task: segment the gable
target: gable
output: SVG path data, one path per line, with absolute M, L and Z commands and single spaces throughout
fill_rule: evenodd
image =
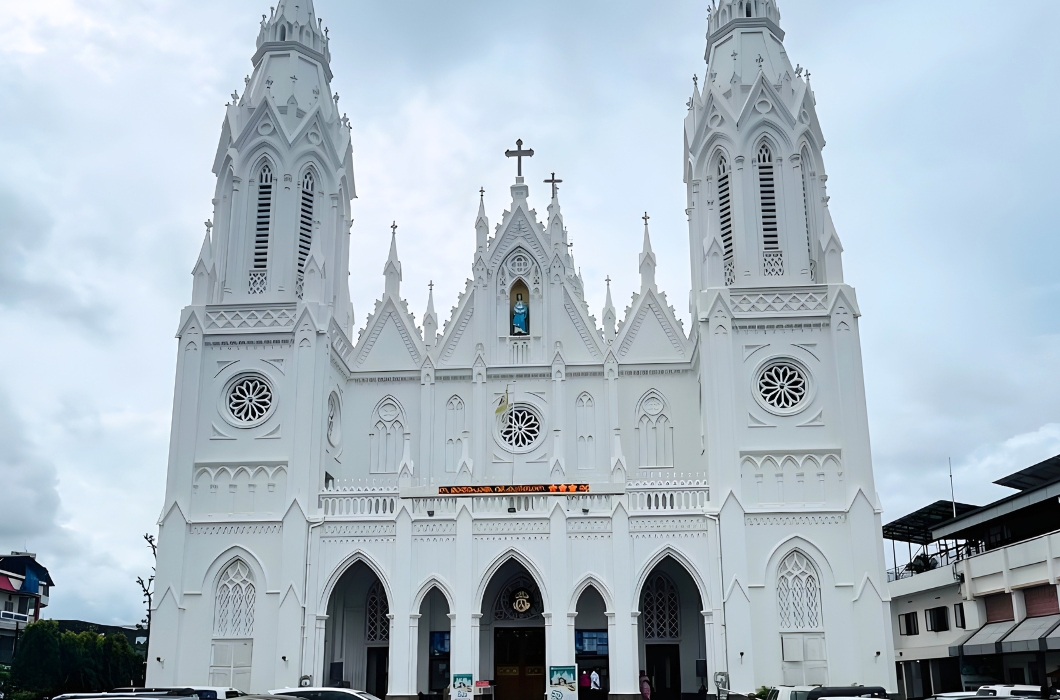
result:
M 475 342 L 471 329 L 471 323 L 474 312 L 473 304 L 469 302 L 460 311 L 456 318 L 451 332 L 442 344 L 438 359 L 439 365 L 457 365 L 464 366 L 469 365 L 473 362 L 475 355 Z
M 547 251 L 542 243 L 535 225 L 528 218 L 522 208 L 517 208 L 515 212 L 494 243 L 493 248 L 490 252 L 490 266 L 494 271 L 499 266 L 510 251 L 517 245 L 522 245 L 533 255 L 542 267 L 547 267 L 548 263 Z
M 388 370 L 419 369 L 422 359 L 418 344 L 393 307 L 388 304 L 374 321 L 363 340 L 357 354 L 356 364 L 358 370 Z
M 556 337 L 564 339 L 564 348 L 567 362 L 592 361 L 597 362 L 602 360 L 602 351 L 595 337 L 595 328 L 590 329 L 577 304 L 572 298 L 565 285 L 563 291 L 563 300 L 566 319 L 559 320 L 559 328 L 555 328 Z
M 641 303 L 623 336 L 618 349 L 619 360 L 623 362 L 638 361 L 665 361 L 684 360 L 686 355 L 683 336 L 669 319 L 668 314 L 654 297 L 649 297 Z

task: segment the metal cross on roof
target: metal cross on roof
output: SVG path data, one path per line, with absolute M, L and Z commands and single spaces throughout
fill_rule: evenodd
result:
M 484 187 L 480 187 L 480 198 L 484 198 L 484 194 L 485 192 Z
M 555 172 L 552 171 L 551 178 L 543 181 L 544 183 L 552 185 L 552 199 L 556 198 L 557 191 L 558 189 L 557 184 L 564 182 L 560 179 L 556 179 Z
M 398 227 L 396 223 L 396 221 L 394 221 L 391 226 L 392 230 L 392 235 L 396 235 L 396 231 Z
M 519 138 L 516 142 L 517 149 L 513 150 L 510 149 L 505 151 L 506 158 L 517 157 L 517 176 L 522 177 L 522 157 L 533 157 L 534 153 L 533 149 L 522 149 L 523 141 Z
M 433 292 L 433 288 L 434 284 L 433 285 L 433 280 L 430 280 L 429 283 L 429 289 L 432 293 Z
M 641 217 L 644 221 L 646 226 L 648 225 L 648 221 L 651 217 L 645 212 L 643 217 Z

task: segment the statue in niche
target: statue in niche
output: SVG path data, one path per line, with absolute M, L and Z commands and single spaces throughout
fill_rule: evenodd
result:
M 511 291 L 511 297 L 512 301 L 511 310 L 511 336 L 529 336 L 529 307 L 526 301 L 528 295 L 528 291 L 525 285 L 519 280 L 513 287 Z

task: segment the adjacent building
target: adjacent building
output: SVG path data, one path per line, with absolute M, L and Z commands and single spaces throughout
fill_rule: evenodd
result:
M 1060 609 L 1057 592 L 1060 556 L 1060 455 L 994 482 L 1015 489 L 1015 493 L 982 507 L 942 500 L 884 526 L 884 537 L 891 541 L 892 560 L 909 562 L 889 570 L 892 622 L 899 689 L 904 698 L 926 697 L 934 693 L 974 689 L 988 683 L 1021 683 L 1057 685 L 1060 680 Z
M 41 610 L 48 605 L 50 588 L 54 585 L 47 569 L 36 561 L 36 555 L 28 552 L 13 552 L 8 556 L 0 556 L 0 663 L 11 663 L 17 640 L 21 632 L 28 624 L 40 619 Z
M 597 669 L 612 698 L 637 698 L 641 671 L 649 676 L 656 700 L 686 700 L 723 684 L 743 693 L 776 683 L 896 686 L 881 521 L 870 456 L 856 295 L 843 278 L 843 250 L 829 213 L 821 129 L 808 74 L 791 64 L 774 0 L 712 1 L 701 80 L 691 82 L 687 110 L 673 125 L 683 138 L 687 231 L 649 231 L 649 216 L 614 234 L 639 240 L 639 284 L 624 312 L 607 297 L 598 319 L 590 310 L 564 222 L 557 177 L 531 188 L 528 172 L 546 172 L 549 155 L 511 137 L 514 178 L 498 221 L 491 225 L 485 192 L 465 235 L 453 231 L 452 245 L 466 247 L 468 279 L 447 318 L 436 312 L 432 290 L 419 325 L 408 308 L 398 247 L 417 243 L 394 225 L 379 298 L 358 326 L 348 289 L 349 260 L 366 234 L 352 232 L 355 185 L 351 128 L 334 95 L 328 35 L 309 0 L 281 0 L 261 21 L 246 88 L 227 105 L 215 158 L 214 216 L 193 269 L 192 302 L 180 313 L 170 456 L 160 528 L 148 685 L 229 685 L 255 691 L 302 683 L 352 685 L 392 699 L 443 693 L 454 672 L 493 682 L 505 700 L 541 700 L 550 665 Z M 686 329 L 657 278 L 652 236 L 687 236 L 692 288 L 670 290 L 688 304 L 692 324 Z

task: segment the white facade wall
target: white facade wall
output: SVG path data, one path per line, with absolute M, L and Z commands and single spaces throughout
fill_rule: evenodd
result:
M 157 685 L 231 682 L 254 692 L 304 681 L 323 685 L 339 661 L 342 678 L 356 686 L 371 682 L 369 646 L 388 648 L 388 696 L 409 697 L 425 691 L 426 637 L 449 619 L 452 671 L 489 679 L 495 670 L 492 605 L 511 572 L 525 573 L 541 613 L 521 624 L 544 627 L 546 666 L 574 663 L 575 630 L 607 623 L 611 695 L 633 697 L 648 654 L 642 599 L 646 580 L 662 571 L 674 581 L 677 593 L 681 692 L 697 692 L 696 659 L 742 692 L 787 681 L 896 686 L 877 500 L 870 458 L 855 294 L 842 280 L 840 245 L 828 214 L 813 94 L 785 57 L 775 4 L 723 2 L 711 20 L 706 85 L 696 89 L 685 124 L 693 325 L 685 330 L 654 279 L 655 258 L 645 226 L 640 289 L 620 322 L 609 297 L 602 329 L 584 302 L 583 284 L 569 255 L 559 201 L 554 197 L 540 221 L 522 177 L 511 188 L 512 201 L 491 233 L 483 202 L 475 224 L 476 250 L 468 283 L 449 321 L 440 325 L 431 300 L 422 328 L 415 326 L 403 298 L 396 236 L 384 268 L 385 291 L 356 335 L 346 286 L 354 185 L 349 130 L 331 99 L 327 46 L 309 0 L 297 6 L 283 2 L 263 24 L 248 91 L 228 109 L 214 168 L 218 176 L 216 224 L 195 267 L 193 303 L 182 312 L 166 505 L 160 522 L 158 582 L 148 682 Z M 540 433 L 528 450 L 511 449 L 500 433 L 497 408 L 503 397 L 538 416 Z M 587 483 L 589 493 L 451 496 L 438 487 Z M 773 148 L 777 234 L 772 244 L 755 159 L 764 138 Z M 760 386 L 764 370 L 781 365 L 801 382 L 791 406 L 772 406 Z M 267 411 L 250 421 L 232 415 L 233 387 L 246 378 L 259 382 L 252 404 Z M 731 164 L 731 236 L 721 224 L 716 164 L 721 151 Z M 368 632 L 366 587 L 377 579 L 385 593 L 387 629 Z M 528 294 L 529 334 L 512 336 L 510 311 L 516 288 Z M 578 613 L 579 598 L 589 586 L 601 596 L 604 611 Z M 261 167 L 268 160 L 275 182 L 263 211 Z M 801 167 L 812 169 L 804 208 Z M 316 175 L 311 192 L 300 187 L 307 168 Z M 240 561 L 239 598 L 228 581 Z

